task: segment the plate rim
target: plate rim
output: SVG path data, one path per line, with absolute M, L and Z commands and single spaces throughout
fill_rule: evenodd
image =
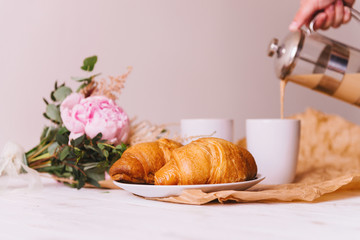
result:
M 135 187 L 154 188 L 154 187 L 159 188 L 181 188 L 208 187 L 213 187 L 217 186 L 219 187 L 224 186 L 228 186 L 241 184 L 252 183 L 257 181 L 259 182 L 263 181 L 266 177 L 265 176 L 261 174 L 257 174 L 255 179 L 244 181 L 234 182 L 230 183 L 226 183 L 206 184 L 197 184 L 177 185 L 162 185 L 146 184 L 130 183 L 126 183 L 120 182 L 113 180 L 114 184 L 119 186 L 120 185 Z

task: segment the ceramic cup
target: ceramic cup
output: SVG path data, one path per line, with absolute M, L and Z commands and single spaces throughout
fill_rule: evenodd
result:
M 283 184 L 290 183 L 294 180 L 299 150 L 300 132 L 300 120 L 292 119 L 246 119 L 246 135 L 247 147 L 249 151 L 254 157 L 258 167 L 258 172 L 265 176 L 265 180 L 262 181 L 263 184 Z
M 204 137 L 215 137 L 224 139 L 233 142 L 233 119 L 181 119 L 181 136 L 183 140 L 183 144 L 186 144 L 199 138 Z

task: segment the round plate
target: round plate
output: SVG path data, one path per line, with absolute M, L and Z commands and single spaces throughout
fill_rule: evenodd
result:
M 213 184 L 189 185 L 155 185 L 143 184 L 123 183 L 115 181 L 114 180 L 114 184 L 127 191 L 139 196 L 148 197 L 162 197 L 177 196 L 181 194 L 183 190 L 192 189 L 198 189 L 204 192 L 212 192 L 224 190 L 245 190 L 253 186 L 262 181 L 265 177 L 260 174 L 253 180 L 245 181 L 233 183 Z

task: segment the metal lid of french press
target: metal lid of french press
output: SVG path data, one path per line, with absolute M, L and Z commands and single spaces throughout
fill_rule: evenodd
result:
M 273 57 L 271 56 L 276 56 L 275 64 L 275 68 L 276 74 L 280 79 L 284 79 L 290 74 L 296 63 L 296 59 L 304 43 L 305 36 L 305 32 L 300 30 L 298 31 L 289 33 L 284 40 L 280 44 L 278 39 L 274 38 L 270 43 L 268 49 L 268 56 Z
M 296 61 L 303 46 L 306 36 L 309 35 L 316 36 L 314 28 L 314 25 L 316 21 L 316 17 L 315 16 L 306 29 L 293 32 L 289 33 L 280 45 L 278 39 L 274 38 L 269 45 L 268 54 L 270 57 L 275 55 L 276 58 L 275 63 L 275 69 L 277 76 L 281 79 L 285 79 L 289 75 L 290 75 L 296 64 Z M 341 47 L 342 43 L 337 43 L 335 49 L 326 49 L 323 51 L 333 51 L 335 54 L 324 52 L 322 57 L 321 55 L 316 64 L 323 68 L 320 70 L 324 72 L 324 67 L 328 66 L 326 67 L 335 73 L 327 73 L 330 75 L 343 75 L 347 66 L 347 60 L 349 56 L 348 47 Z M 360 12 L 350 7 L 351 14 L 353 18 L 360 22 Z M 316 68 L 313 72 L 319 72 Z M 336 56 L 332 59 L 331 57 L 332 55 Z M 337 78 L 341 78 L 338 76 L 334 77 Z M 336 47 L 340 45 L 340 48 Z M 339 55 L 341 58 L 340 60 Z

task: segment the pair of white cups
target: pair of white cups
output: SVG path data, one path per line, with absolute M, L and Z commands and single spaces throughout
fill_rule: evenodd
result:
M 285 184 L 290 183 L 294 180 L 299 150 L 300 132 L 300 120 L 292 119 L 246 119 L 246 136 L 247 148 L 254 157 L 258 167 L 258 172 L 266 178 L 261 182 L 264 184 Z M 232 119 L 181 119 L 181 135 L 184 140 L 184 145 L 200 137 L 218 137 L 233 142 L 233 128 L 234 124 Z

